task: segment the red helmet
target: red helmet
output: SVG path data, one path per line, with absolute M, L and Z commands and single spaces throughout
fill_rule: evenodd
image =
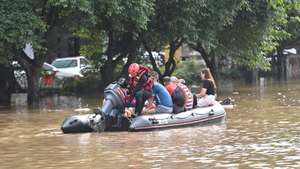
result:
M 139 64 L 135 63 L 133 63 L 129 66 L 128 71 L 129 75 L 133 76 L 133 77 L 137 75 L 139 71 L 140 67 Z

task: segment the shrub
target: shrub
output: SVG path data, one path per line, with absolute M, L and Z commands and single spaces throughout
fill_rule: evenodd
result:
M 91 73 L 91 74 L 85 76 L 81 78 L 72 78 L 64 79 L 64 83 L 62 91 L 64 93 L 71 93 L 82 94 L 95 93 L 95 91 L 99 91 L 101 87 L 101 79 L 98 72 L 96 75 L 95 73 Z

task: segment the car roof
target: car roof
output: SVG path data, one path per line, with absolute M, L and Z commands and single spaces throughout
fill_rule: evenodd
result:
M 54 59 L 56 60 L 70 60 L 83 58 L 86 59 L 86 57 L 82 56 L 78 56 L 74 57 L 69 57 L 59 58 Z

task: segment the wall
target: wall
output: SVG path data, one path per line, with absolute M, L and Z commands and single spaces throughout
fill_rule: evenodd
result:
M 287 60 L 286 64 L 287 70 L 287 79 L 299 79 L 300 77 L 300 57 L 299 53 L 298 55 L 289 54 L 291 55 L 287 55 Z

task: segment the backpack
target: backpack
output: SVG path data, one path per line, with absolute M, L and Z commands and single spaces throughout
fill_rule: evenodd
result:
M 178 87 L 176 87 L 176 88 L 173 92 L 171 96 L 172 98 L 173 103 L 177 106 L 182 107 L 185 105 L 185 95 L 183 91 Z

